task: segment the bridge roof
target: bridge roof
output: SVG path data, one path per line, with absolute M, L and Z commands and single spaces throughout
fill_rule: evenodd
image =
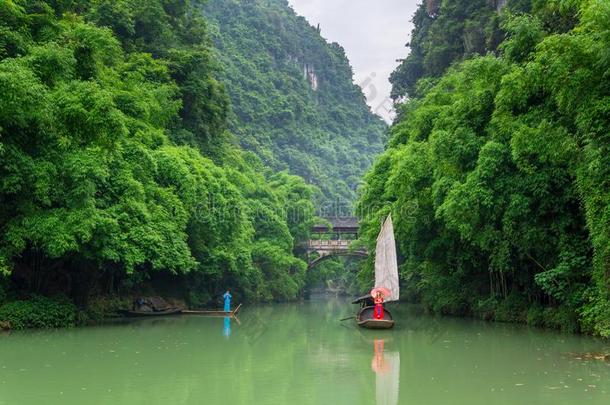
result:
M 339 232 L 344 232 L 357 233 L 359 228 L 358 223 L 358 217 L 329 217 L 324 219 L 330 222 L 332 226 L 332 231 Z M 328 232 L 329 230 L 326 224 L 317 224 L 311 229 L 315 232 Z

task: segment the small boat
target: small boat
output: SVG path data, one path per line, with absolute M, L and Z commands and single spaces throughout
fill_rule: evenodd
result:
M 364 296 L 357 299 L 352 302 L 354 304 L 360 304 L 361 308 L 355 318 L 358 326 L 370 329 L 389 329 L 395 326 L 395 322 L 391 313 L 387 308 L 383 307 L 384 314 L 382 319 L 374 319 L 374 306 L 371 294 Z
M 129 310 L 125 310 L 121 311 L 122 314 L 129 317 L 151 317 L 160 316 L 177 315 L 182 313 L 182 309 L 178 308 L 169 308 L 164 310 L 156 311 L 147 311 Z
M 240 309 L 243 304 L 239 304 L 233 311 L 224 311 L 202 310 L 183 310 L 181 313 L 185 315 L 194 315 L 209 316 L 232 317 L 236 316 Z
M 372 291 L 382 291 L 384 298 L 383 316 L 379 319 L 375 318 L 374 313 L 374 297 L 370 294 L 364 296 L 354 300 L 353 304 L 360 304 L 361 308 L 355 317 L 358 326 L 371 329 L 389 329 L 395 326 L 395 321 L 390 312 L 385 307 L 385 303 L 399 300 L 399 284 L 397 260 L 396 247 L 392 219 L 390 214 L 386 219 L 377 238 L 375 258 L 375 287 Z
M 360 304 L 360 309 L 355 317 L 357 325 L 364 328 L 373 329 L 390 329 L 394 327 L 395 322 L 391 312 L 387 308 L 383 308 L 383 319 L 376 319 L 373 314 L 375 310 L 375 306 L 373 303 L 373 297 L 369 294 L 355 299 L 351 304 Z

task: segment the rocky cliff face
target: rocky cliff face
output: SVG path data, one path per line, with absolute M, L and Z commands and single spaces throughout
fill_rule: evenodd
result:
M 304 64 L 303 69 L 304 73 L 304 77 L 308 82 L 313 90 L 316 91 L 318 88 L 318 78 L 314 67 L 308 64 Z
M 428 15 L 428 16 L 433 17 L 437 16 L 439 11 L 440 5 L 440 0 L 426 0 L 426 11 Z
M 502 11 L 502 10 L 507 4 L 507 0 L 496 0 L 496 8 L 498 12 Z

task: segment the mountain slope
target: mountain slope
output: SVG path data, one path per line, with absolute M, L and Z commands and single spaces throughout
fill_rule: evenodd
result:
M 270 173 L 256 157 L 234 144 L 228 131 L 229 99 L 222 84 L 216 80 L 216 65 L 205 22 L 188 0 L 112 0 L 74 1 L 0 0 L 0 321 L 9 320 L 15 325 L 57 326 L 77 320 L 52 320 L 40 325 L 38 312 L 50 312 L 20 299 L 3 311 L 3 302 L 37 294 L 48 296 L 65 295 L 86 310 L 91 299 L 120 293 L 124 297 L 146 290 L 183 300 L 196 308 L 212 303 L 229 286 L 238 300 L 295 299 L 305 283 L 306 262 L 294 255 L 295 246 L 308 239 L 307 233 L 314 221 L 313 188 L 300 178 L 282 173 Z
M 506 33 L 500 28 L 502 12 L 518 13 L 532 13 L 536 15 L 546 32 L 568 32 L 577 22 L 577 12 L 578 2 L 573 0 L 453 0 L 449 1 L 427 0 L 421 4 L 413 17 L 414 28 L 409 45 L 410 53 L 392 74 L 390 80 L 393 86 L 392 97 L 396 100 L 406 97 L 419 97 L 417 89 L 418 81 L 423 78 L 433 79 L 443 75 L 453 63 L 465 60 L 476 55 L 484 55 L 489 52 L 496 53 Z
M 375 155 L 381 152 L 386 124 L 370 112 L 360 88 L 353 84 L 353 73 L 343 49 L 337 44 L 329 44 L 320 35 L 317 29 L 309 25 L 305 19 L 296 15 L 285 0 L 210 0 L 204 7 L 204 14 L 208 20 L 224 73 L 221 78 L 230 94 L 234 112 L 231 128 L 245 148 L 253 151 L 275 170 L 287 169 L 319 187 L 326 198 L 353 200 L 356 188 L 362 175 L 370 166 Z

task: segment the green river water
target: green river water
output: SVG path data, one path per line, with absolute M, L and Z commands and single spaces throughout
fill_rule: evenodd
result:
M 343 300 L 319 299 L 302 303 L 244 307 L 238 321 L 228 319 L 185 316 L 130 321 L 104 326 L 64 330 L 38 331 L 0 335 L 0 405 L 59 404 L 343 404 L 610 404 L 610 364 L 596 360 L 577 359 L 572 353 L 599 352 L 609 348 L 605 342 L 592 338 L 555 333 L 511 325 L 485 323 L 480 321 L 415 315 L 405 304 L 393 309 L 399 325 L 394 330 L 377 332 L 357 329 L 352 321 L 340 323 L 338 319 L 350 315 L 353 307 Z

